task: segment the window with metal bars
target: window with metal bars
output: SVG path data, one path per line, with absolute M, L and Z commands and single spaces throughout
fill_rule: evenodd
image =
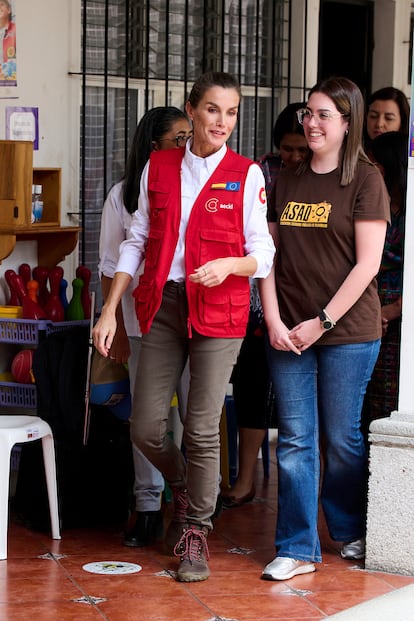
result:
M 156 105 L 173 105 L 183 108 L 193 81 L 205 70 L 228 71 L 239 78 L 243 94 L 238 123 L 229 144 L 233 149 L 253 159 L 270 150 L 274 120 L 286 101 L 283 94 L 288 82 L 288 64 L 289 0 L 82 0 L 82 98 L 81 123 L 81 183 L 80 210 L 82 231 L 80 241 L 80 262 L 89 266 L 94 275 L 91 285 L 97 292 L 100 303 L 96 271 L 101 210 L 106 195 L 111 186 L 121 178 L 129 146 L 137 123 L 146 110 Z

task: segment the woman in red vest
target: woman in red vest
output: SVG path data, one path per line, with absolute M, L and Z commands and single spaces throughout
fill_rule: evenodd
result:
M 193 124 L 193 137 L 184 148 L 153 152 L 142 175 L 139 202 L 131 226 L 131 237 L 120 246 L 120 257 L 111 289 L 94 330 L 94 344 L 103 355 L 108 355 L 116 328 L 115 311 L 124 291 L 145 258 L 145 268 L 134 293 L 138 320 L 143 335 L 139 366 L 135 385 L 134 408 L 131 423 L 131 437 L 152 463 L 160 470 L 172 489 L 174 500 L 174 514 L 166 535 L 166 543 L 180 559 L 177 580 L 187 582 L 206 580 L 209 575 L 207 537 L 212 528 L 211 517 L 215 510 L 219 469 L 219 423 L 227 387 L 246 329 L 249 312 L 249 276 L 263 278 L 270 272 L 275 250 L 266 222 L 266 198 L 263 175 L 258 165 L 230 150 L 226 144 L 236 124 L 241 96 L 238 82 L 228 73 L 208 72 L 195 81 L 185 109 Z M 167 421 L 171 400 L 188 357 L 191 377 L 184 433 L 185 457 L 167 435 Z

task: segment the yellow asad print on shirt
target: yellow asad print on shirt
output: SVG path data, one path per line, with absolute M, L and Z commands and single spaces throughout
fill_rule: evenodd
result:
M 314 204 L 304 203 L 299 203 L 292 201 L 285 206 L 280 218 L 280 225 L 300 227 L 314 227 L 327 228 L 332 205 L 326 201 L 324 202 Z

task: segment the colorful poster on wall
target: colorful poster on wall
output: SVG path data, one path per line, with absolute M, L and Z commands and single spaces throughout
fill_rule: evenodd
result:
M 17 86 L 16 59 L 16 19 L 15 10 L 16 0 L 0 0 L 0 86 Z

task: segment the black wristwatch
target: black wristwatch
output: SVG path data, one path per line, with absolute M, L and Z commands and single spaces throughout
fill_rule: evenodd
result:
M 336 323 L 336 322 L 331 319 L 328 314 L 327 314 L 325 309 L 323 309 L 319 315 L 319 318 L 321 322 L 321 327 L 325 330 L 330 330 L 335 327 Z

